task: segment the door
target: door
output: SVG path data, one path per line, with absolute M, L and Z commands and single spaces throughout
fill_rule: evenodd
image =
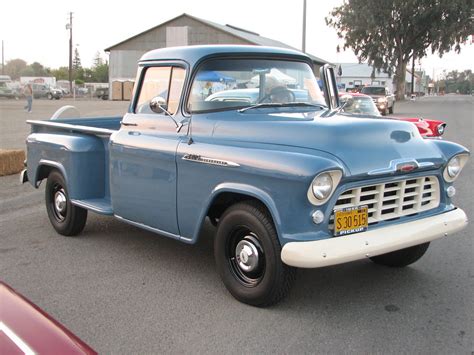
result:
M 176 212 L 176 150 L 182 133 L 178 133 L 175 120 L 179 119 L 177 113 L 185 76 L 185 68 L 169 66 L 148 66 L 141 70 L 136 85 L 141 87 L 129 113 L 124 116 L 121 129 L 111 137 L 110 146 L 110 173 L 112 206 L 115 214 L 130 221 L 142 224 L 158 230 L 179 235 Z M 150 102 L 158 96 L 162 97 L 167 106 L 168 113 L 162 112 L 154 112 L 150 106 Z

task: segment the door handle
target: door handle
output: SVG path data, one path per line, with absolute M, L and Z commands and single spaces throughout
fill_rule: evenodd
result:
M 129 131 L 128 134 L 130 135 L 137 136 L 141 135 L 141 133 L 136 131 Z
M 121 124 L 125 126 L 137 126 L 137 124 L 135 123 L 129 123 L 121 121 Z

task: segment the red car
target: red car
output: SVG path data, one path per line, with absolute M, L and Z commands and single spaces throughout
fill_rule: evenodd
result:
M 0 354 L 86 354 L 88 355 L 97 354 L 95 351 L 73 334 L 62 325 L 27 299 L 16 292 L 4 283 L 0 281 Z
M 344 108 L 344 112 L 355 114 L 368 115 L 382 117 L 371 97 L 367 95 L 359 93 L 341 93 L 339 94 L 341 102 L 345 103 Z M 446 123 L 442 121 L 438 120 L 425 119 L 417 117 L 383 117 L 386 118 L 411 122 L 415 124 L 423 137 L 439 137 L 443 135 L 446 127 Z

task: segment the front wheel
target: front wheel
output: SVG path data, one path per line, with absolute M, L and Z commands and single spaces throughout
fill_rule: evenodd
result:
M 241 302 L 256 306 L 267 306 L 277 303 L 289 292 L 295 278 L 296 270 L 282 263 L 281 258 L 281 248 L 273 222 L 265 209 L 257 203 L 251 202 L 242 202 L 228 208 L 220 219 L 214 244 L 214 250 L 216 265 L 223 282 L 230 293 Z
M 417 261 L 424 255 L 428 248 L 430 244 L 429 242 L 396 251 L 376 256 L 370 258 L 374 263 L 386 266 L 393 267 L 404 267 L 409 265 Z
M 53 99 L 53 95 L 50 93 L 48 93 L 47 96 L 48 99 L 51 100 Z
M 55 230 L 60 234 L 66 236 L 74 236 L 80 233 L 84 228 L 87 218 L 87 210 L 73 205 L 70 200 L 64 178 L 58 171 L 53 171 L 48 175 L 45 191 L 45 195 L 46 207 L 49 219 Z

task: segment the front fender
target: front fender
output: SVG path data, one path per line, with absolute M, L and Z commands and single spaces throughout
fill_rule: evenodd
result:
M 274 200 L 268 193 L 254 186 L 246 184 L 227 182 L 229 183 L 221 183 L 214 188 L 205 203 L 198 220 L 199 222 L 196 226 L 192 238 L 188 239 L 184 237 L 181 237 L 182 240 L 189 243 L 196 243 L 200 231 L 209 210 L 216 198 L 218 196 L 222 193 L 235 193 L 255 198 L 264 204 L 270 213 L 273 220 L 278 235 L 281 235 L 281 219 Z
M 444 156 L 446 163 L 455 155 L 459 154 L 464 153 L 470 154 L 469 150 L 465 147 L 459 144 L 448 141 L 442 140 L 430 140 L 429 142 L 435 146 L 436 146 L 440 153 Z

